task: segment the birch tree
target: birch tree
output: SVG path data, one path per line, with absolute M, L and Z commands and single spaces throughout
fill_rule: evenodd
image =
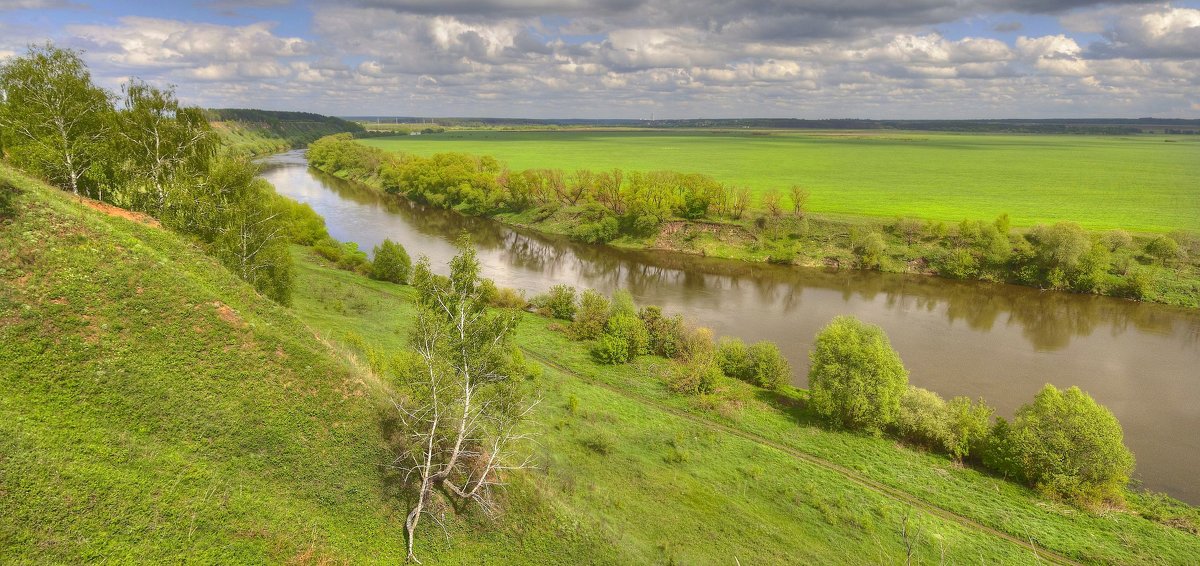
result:
M 0 131 L 4 137 L 4 145 L 14 162 L 77 194 L 95 195 L 89 189 L 89 175 L 97 164 L 107 135 L 112 111 L 109 94 L 92 83 L 90 74 L 78 51 L 58 48 L 48 44 L 30 46 L 24 56 L 17 57 L 0 67 L 0 90 L 3 94 L 3 102 L 0 106 Z
M 451 261 L 449 277 L 432 274 L 428 258 L 422 258 L 415 267 L 413 281 L 419 292 L 419 307 L 410 344 L 410 363 L 400 372 L 408 399 L 394 402 L 408 440 L 394 463 L 414 488 L 415 495 L 405 521 L 408 558 L 419 563 L 414 554 L 416 529 L 436 496 L 477 503 L 488 514 L 494 510 L 493 488 L 503 483 L 506 472 L 528 466 L 528 460 L 514 461 L 512 446 L 526 436 L 517 427 L 535 404 L 523 401 L 520 379 L 527 371 L 522 357 L 510 341 L 518 319 L 515 312 L 487 310 L 476 255 L 465 239 L 459 241 L 460 253 Z
M 150 211 L 159 216 L 168 204 L 168 184 L 174 176 L 182 173 L 202 171 L 216 151 L 218 139 L 199 108 L 181 107 L 172 87 L 158 88 L 135 79 L 122 86 L 121 109 L 116 115 L 115 141 L 122 159 L 122 167 L 130 183 L 135 179 L 149 188 L 149 199 L 139 195 L 130 195 L 134 207 Z

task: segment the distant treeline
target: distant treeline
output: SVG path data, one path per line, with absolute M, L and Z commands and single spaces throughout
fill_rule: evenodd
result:
M 511 170 L 493 157 L 448 152 L 427 157 L 386 152 L 357 142 L 347 133 L 314 141 L 307 154 L 312 167 L 366 183 L 424 204 L 477 216 L 510 215 L 505 218 L 589 243 L 608 243 L 621 237 L 636 245 L 669 243 L 673 237 L 662 227 L 677 221 L 675 233 L 685 233 L 683 246 L 691 245 L 705 228 L 738 232 L 726 245 L 725 257 L 762 259 L 783 264 L 819 262 L 885 271 L 933 273 L 951 278 L 1008 282 L 1044 288 L 1136 298 L 1186 306 L 1200 306 L 1200 283 L 1196 260 L 1200 258 L 1200 235 L 1182 231 L 1150 237 L 1132 235 L 1124 231 L 1092 232 L 1070 222 L 1035 227 L 1025 232 L 1012 231 L 1007 214 L 990 223 L 967 219 L 956 225 L 903 217 L 890 222 L 845 223 L 806 214 L 807 189 L 795 184 L 786 193 L 771 189 L 755 204 L 749 189 L 721 183 L 705 175 L 666 171 L 580 170 L 569 172 L 553 169 Z
M 293 112 L 246 109 L 209 109 L 203 111 L 205 118 L 210 122 L 221 125 L 216 129 L 223 139 L 223 144 L 235 153 L 254 156 L 274 153 L 297 147 L 302 147 L 322 137 L 340 132 L 364 133 L 363 127 L 357 123 L 334 117 L 304 112 Z
M 901 130 L 965 132 L 1069 134 L 1117 135 L 1150 132 L 1187 135 L 1200 135 L 1200 120 L 1144 118 L 1128 119 L 1006 119 L 984 120 L 901 120 L 768 118 L 635 120 L 625 119 L 538 119 L 516 118 L 435 118 L 354 116 L 347 119 L 363 121 L 392 121 L 410 123 L 430 122 L 447 127 L 500 127 L 507 126 L 534 127 L 575 126 L 653 128 L 787 129 L 802 130 Z

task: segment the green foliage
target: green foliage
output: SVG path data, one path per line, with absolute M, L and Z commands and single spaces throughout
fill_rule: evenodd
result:
M 695 395 L 710 394 L 716 392 L 725 378 L 720 367 L 711 359 L 703 359 L 689 360 L 672 366 L 667 379 L 669 387 L 675 392 L 686 395 Z
M 553 285 L 546 293 L 534 297 L 531 302 L 538 311 L 557 319 L 566 320 L 573 320 L 577 309 L 576 298 L 576 288 L 563 284 Z
M 24 55 L 8 59 L 0 68 L 0 131 L 0 143 L 13 163 L 77 194 L 100 198 L 105 161 L 110 150 L 105 145 L 109 138 L 112 111 L 109 94 L 94 84 L 78 51 L 58 48 L 48 43 L 43 45 L 30 45 Z
M 609 300 L 597 291 L 588 288 L 581 296 L 579 308 L 575 314 L 574 318 L 568 326 L 568 330 L 572 337 L 579 340 L 589 340 L 599 338 L 604 331 L 609 318 L 610 310 L 612 306 Z
M 991 431 L 991 417 L 994 411 L 981 400 L 977 404 L 964 397 L 955 397 L 948 403 L 934 392 L 913 386 L 908 386 L 901 400 L 900 411 L 893 426 L 901 437 L 911 442 L 948 454 L 956 460 L 961 460 L 973 454 L 978 456 L 983 452 Z
M 1161 263 L 1159 264 L 1165 265 L 1183 257 L 1182 251 L 1178 243 L 1171 237 L 1164 235 L 1160 235 L 1155 237 L 1146 244 L 1144 248 L 1146 255 Z
M 407 283 L 412 266 L 411 260 L 406 250 L 401 244 L 386 239 L 373 249 L 373 259 L 371 263 L 370 276 L 375 279 L 401 284 Z
M 653 354 L 667 358 L 675 358 L 685 354 L 686 336 L 682 315 L 666 316 L 660 307 L 652 305 L 642 308 L 638 315 L 645 325 L 650 337 L 650 350 Z
M 878 268 L 883 260 L 886 249 L 886 244 L 881 233 L 872 230 L 864 232 L 860 231 L 851 231 L 852 249 L 860 266 L 867 268 Z
M 307 246 L 311 246 L 324 239 L 329 238 L 324 219 L 314 211 L 310 205 L 276 195 L 273 200 L 275 208 L 279 210 L 281 219 L 286 226 L 288 240 L 293 243 Z
M 751 381 L 755 369 L 751 360 L 747 346 L 740 338 L 725 336 L 718 342 L 716 353 L 716 360 L 723 373 L 727 376 L 745 381 Z
M 753 383 L 761 387 L 778 390 L 789 384 L 791 376 L 791 367 L 775 343 L 768 341 L 760 341 L 748 348 L 748 356 L 754 372 Z
M 1084 504 L 1122 500 L 1122 491 L 1134 467 L 1134 457 L 1124 445 L 1122 429 L 1112 413 L 1076 387 L 1062 391 L 1049 384 L 1038 393 L 1033 402 L 1020 408 L 1011 424 L 994 433 L 1000 443 L 992 448 L 991 465 L 1012 473 L 1046 494 Z
M 650 353 L 650 335 L 642 321 L 635 315 L 622 311 L 614 314 L 608 318 L 604 332 L 594 351 L 596 358 L 604 363 L 615 364 L 624 363 L 632 360 L 638 356 Z
M 907 385 L 908 373 L 881 328 L 848 316 L 838 316 L 819 333 L 810 356 L 809 384 L 811 389 L 811 401 L 815 411 L 830 422 L 846 428 L 862 430 L 877 434 L 897 418 L 900 408 L 900 401 Z
M 5 180 L 0 180 L 0 221 L 13 217 L 16 213 L 15 201 L 19 193 L 19 189 Z

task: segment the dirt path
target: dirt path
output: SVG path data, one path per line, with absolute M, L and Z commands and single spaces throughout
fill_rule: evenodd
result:
M 1029 549 L 1037 559 L 1053 563 L 1076 565 L 1081 563 L 1046 548 L 983 524 L 967 517 L 929 503 L 915 496 L 869 478 L 851 469 L 749 432 L 710 420 L 640 395 L 634 394 L 598 380 L 580 374 L 527 347 L 521 346 L 522 350 L 539 362 L 594 386 L 600 387 L 616 394 L 653 407 L 696 424 L 736 436 L 779 451 L 811 464 L 834 472 L 863 487 L 921 509 L 934 515 L 972 529 L 984 532 Z

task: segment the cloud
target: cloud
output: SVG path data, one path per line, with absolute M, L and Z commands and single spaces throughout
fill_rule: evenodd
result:
M 81 9 L 87 6 L 67 0 L 0 0 L 0 11 L 19 10 L 71 9 Z
M 139 17 L 123 17 L 117 26 L 95 25 L 72 25 L 67 28 L 77 42 L 113 65 L 130 69 L 183 68 L 196 68 L 235 62 L 245 62 L 278 57 L 291 57 L 305 54 L 312 48 L 309 43 L 300 38 L 275 36 L 271 31 L 273 25 L 269 23 L 256 23 L 245 26 L 187 23 L 173 20 Z
M 1151 8 L 1121 11 L 1111 22 L 1102 33 L 1106 41 L 1091 44 L 1088 49 L 1091 55 L 1102 58 L 1113 58 L 1117 57 L 1187 59 L 1200 57 L 1200 9 L 1178 8 L 1167 5 Z

